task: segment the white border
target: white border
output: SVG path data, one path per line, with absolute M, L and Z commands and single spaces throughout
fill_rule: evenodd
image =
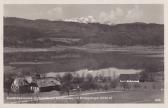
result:
M 168 96 L 166 91 L 168 91 L 168 76 L 166 72 L 167 70 L 166 66 L 168 66 L 167 62 L 166 61 L 168 61 L 167 56 L 168 48 L 167 50 L 168 43 L 166 43 L 168 41 L 167 38 L 168 31 L 167 33 L 168 24 L 167 26 L 168 12 L 168 0 L 4 0 L 0 0 L 0 16 L 1 14 L 0 23 L 0 46 L 0 52 L 1 50 L 0 57 L 1 61 L 0 70 L 0 108 L 11 108 L 9 107 L 18 108 L 38 107 L 45 108 L 56 108 L 56 107 L 60 108 L 64 108 L 69 107 L 67 108 L 74 107 L 79 107 L 83 108 L 87 107 L 91 108 L 100 107 L 98 108 L 104 107 L 117 108 L 122 107 L 127 108 L 125 107 L 132 108 L 150 108 L 148 107 L 157 108 L 166 108 L 166 106 L 168 107 L 167 103 Z M 164 4 L 164 17 L 165 35 L 165 53 L 165 72 L 164 70 L 165 76 L 165 97 L 164 104 L 4 104 L 3 101 L 3 4 Z

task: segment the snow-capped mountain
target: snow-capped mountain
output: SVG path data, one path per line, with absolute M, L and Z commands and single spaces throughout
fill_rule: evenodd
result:
M 89 16 L 85 17 L 78 17 L 74 18 L 66 19 L 63 21 L 69 22 L 73 22 L 86 23 L 95 23 L 96 21 L 94 17 L 92 16 Z

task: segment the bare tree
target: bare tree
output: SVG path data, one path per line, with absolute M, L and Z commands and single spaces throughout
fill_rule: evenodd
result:
M 69 96 L 70 89 L 72 88 L 72 83 L 73 77 L 71 73 L 68 73 L 64 74 L 64 76 L 62 78 L 63 90 L 67 92 Z

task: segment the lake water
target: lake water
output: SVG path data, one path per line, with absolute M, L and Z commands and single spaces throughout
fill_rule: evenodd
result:
M 101 49 L 96 49 L 97 51 L 90 49 L 89 50 L 83 49 L 85 50 L 77 49 L 65 49 L 67 50 L 56 51 L 58 50 L 46 51 L 39 51 L 31 52 L 33 51 L 27 52 L 21 51 L 8 52 L 4 54 L 4 62 L 5 66 L 10 66 L 14 67 L 19 70 L 17 71 L 32 72 L 44 73 L 55 72 L 73 72 L 78 71 L 84 69 L 92 70 L 111 69 L 126 70 L 129 72 L 131 68 L 131 70 L 135 70 L 135 72 L 138 70 L 147 70 L 151 72 L 159 72 L 164 71 L 163 53 L 163 49 L 161 50 L 156 49 L 142 50 L 144 49 L 138 50 L 119 50 L 101 51 Z

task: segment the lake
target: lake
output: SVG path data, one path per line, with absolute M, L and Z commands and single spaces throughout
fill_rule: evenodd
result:
M 58 47 L 60 48 L 38 49 L 31 49 L 21 48 L 23 49 L 15 48 L 10 48 L 4 50 L 4 65 L 7 66 L 15 67 L 18 71 L 30 72 L 30 71 L 39 73 L 58 72 L 71 72 L 78 71 L 84 69 L 93 70 L 97 70 L 110 68 L 125 69 L 143 70 L 147 70 L 151 72 L 163 72 L 164 70 L 164 52 L 163 47 L 123 47 L 107 48 L 103 48 L 75 47 L 62 47 L 64 48 Z

